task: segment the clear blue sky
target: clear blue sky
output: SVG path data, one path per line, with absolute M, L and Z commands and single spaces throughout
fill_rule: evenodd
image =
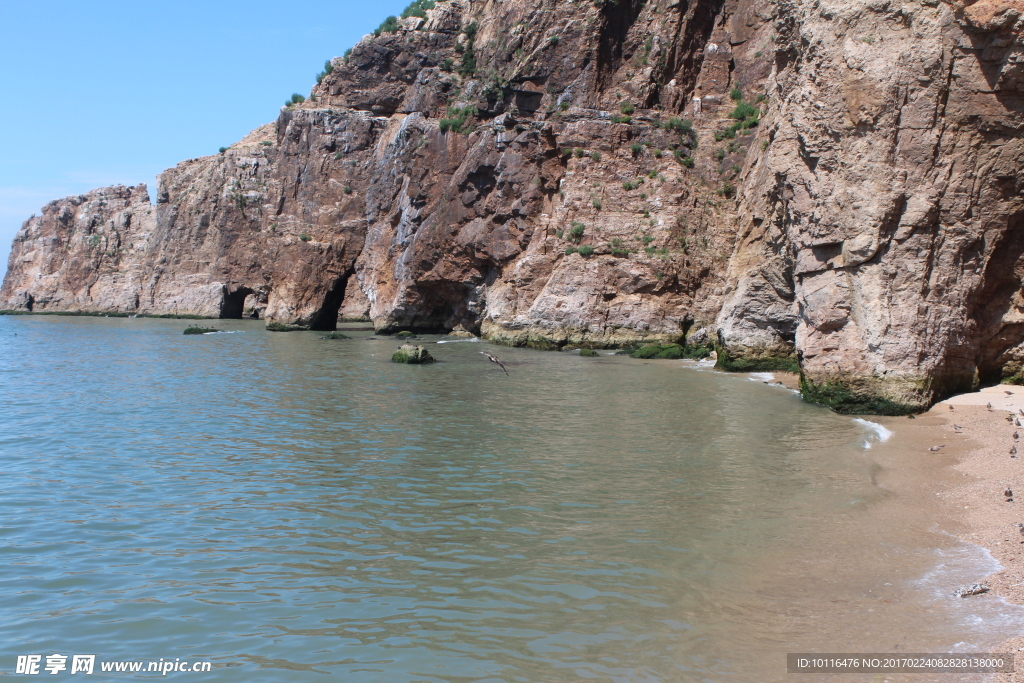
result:
M 285 99 L 295 92 L 307 95 L 326 59 L 341 55 L 389 14 L 398 14 L 409 0 L 309 2 L 305 0 L 286 2 L 219 0 L 169 2 L 0 0 L 0 278 L 5 271 L 11 242 L 22 222 L 50 200 L 106 185 L 147 183 L 153 195 L 156 174 L 184 159 L 214 153 L 260 125 L 274 120 Z

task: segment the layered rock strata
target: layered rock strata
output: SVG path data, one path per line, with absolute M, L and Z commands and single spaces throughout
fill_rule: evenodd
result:
M 755 368 L 799 362 L 808 395 L 830 404 L 896 412 L 923 407 L 945 393 L 1019 372 L 1024 362 L 1022 153 L 1022 3 L 991 0 L 970 3 L 790 0 L 546 2 L 448 0 L 390 33 L 365 37 L 345 59 L 336 59 L 306 102 L 284 108 L 278 119 L 218 155 L 186 161 L 161 175 L 152 206 L 144 188 L 108 188 L 51 203 L 25 223 L 14 244 L 0 302 L 7 309 L 242 316 L 331 330 L 339 318 L 371 318 L 378 329 L 464 329 L 503 343 L 542 347 L 609 346 L 646 340 L 680 341 L 695 331 L 719 343 L 721 358 Z

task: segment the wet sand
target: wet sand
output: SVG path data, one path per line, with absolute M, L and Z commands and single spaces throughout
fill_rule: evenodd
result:
M 1024 523 L 1024 426 L 1024 387 L 996 386 L 973 393 L 959 395 L 941 402 L 925 413 L 912 417 L 870 417 L 895 433 L 884 447 L 922 454 L 936 463 L 947 463 L 950 476 L 934 483 L 940 506 L 935 524 L 962 540 L 985 547 L 1002 567 L 997 573 L 976 580 L 990 588 L 989 593 L 961 598 L 965 600 L 990 600 L 1002 598 L 1011 603 L 1024 605 L 1024 530 L 1018 525 Z M 991 652 L 1016 652 L 1018 673 L 992 675 L 991 680 L 1003 682 L 1024 682 L 1024 633 L 1007 633 L 1005 641 L 990 648 Z M 913 473 L 890 473 L 888 486 L 898 490 L 913 482 Z M 904 680 L 898 675 L 890 675 L 885 680 Z M 906 680 L 924 680 L 911 674 Z
M 922 506 L 933 519 L 935 525 L 964 541 L 985 547 L 1002 568 L 991 576 L 978 576 L 976 581 L 989 587 L 989 592 L 961 599 L 982 601 L 1003 599 L 1010 603 L 1024 605 L 1024 451 L 1024 387 L 998 386 L 944 400 L 927 412 L 910 418 L 866 416 L 894 433 L 874 454 L 882 457 L 881 485 L 901 494 L 903 505 Z M 1004 641 L 987 648 L 992 652 L 1015 652 L 1018 673 L 989 675 L 986 680 L 1024 683 L 1024 632 L 1006 632 Z M 890 674 L 877 677 L 883 681 L 927 680 L 927 674 Z M 798 376 L 788 373 L 775 373 L 774 381 L 797 390 Z M 884 466 L 898 452 L 913 454 L 911 460 L 899 459 L 895 469 Z M 921 495 L 922 482 L 940 504 L 932 507 Z M 972 676 L 954 675 L 959 680 L 978 680 Z M 914 516 L 924 511 L 920 508 L 905 511 Z M 943 474 L 937 481 L 934 477 L 940 470 Z M 943 679 L 951 675 L 934 675 Z
M 954 446 L 959 462 L 954 468 L 965 476 L 963 484 L 943 493 L 942 497 L 961 522 L 958 535 L 964 540 L 984 546 L 1003 567 L 999 572 L 980 581 L 991 588 L 989 595 L 969 599 L 983 599 L 998 596 L 1016 604 L 1024 604 L 1024 530 L 1018 525 L 1024 522 L 1024 426 L 1024 388 L 1013 386 L 996 386 L 974 393 L 955 396 L 934 406 L 926 415 L 942 422 L 930 436 L 936 445 Z M 1018 653 L 1024 650 L 1024 633 L 1007 633 L 1007 639 L 996 650 Z M 1017 656 L 1017 674 L 996 676 L 998 681 L 1024 681 L 1024 673 L 1019 670 L 1024 657 Z

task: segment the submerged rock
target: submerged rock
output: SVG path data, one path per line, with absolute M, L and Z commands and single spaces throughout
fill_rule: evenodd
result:
M 391 362 L 411 364 L 424 364 L 436 362 L 435 360 L 427 351 L 423 346 L 408 344 L 404 344 L 392 355 Z
M 220 331 L 211 327 L 203 327 L 194 325 L 190 325 L 184 330 L 183 335 L 199 335 L 216 332 Z
M 987 593 L 991 589 L 987 585 L 976 583 L 960 587 L 954 592 L 954 596 L 959 597 L 965 597 Z

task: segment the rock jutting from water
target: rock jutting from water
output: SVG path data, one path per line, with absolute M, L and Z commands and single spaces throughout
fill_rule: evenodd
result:
M 277 119 L 216 155 L 186 161 L 160 175 L 153 206 L 145 186 L 104 188 L 49 203 L 17 233 L 0 296 L 0 309 L 254 317 L 315 330 L 333 330 L 338 319 L 371 319 L 378 330 L 460 330 L 504 344 L 548 348 L 687 343 L 687 332 L 698 329 L 720 348 L 719 364 L 728 369 L 800 368 L 805 396 L 844 411 L 904 412 L 922 409 L 947 393 L 1016 376 L 1024 365 L 1024 197 L 1023 192 L 1024 4 L 1017 0 L 891 2 L 770 0 L 682 3 L 657 0 L 487 3 L 449 0 L 357 44 L 348 56 L 334 59 L 307 101 L 283 108 Z
M 423 346 L 410 344 L 404 344 L 392 355 L 391 362 L 410 364 L 426 364 L 435 362 L 435 360 Z

